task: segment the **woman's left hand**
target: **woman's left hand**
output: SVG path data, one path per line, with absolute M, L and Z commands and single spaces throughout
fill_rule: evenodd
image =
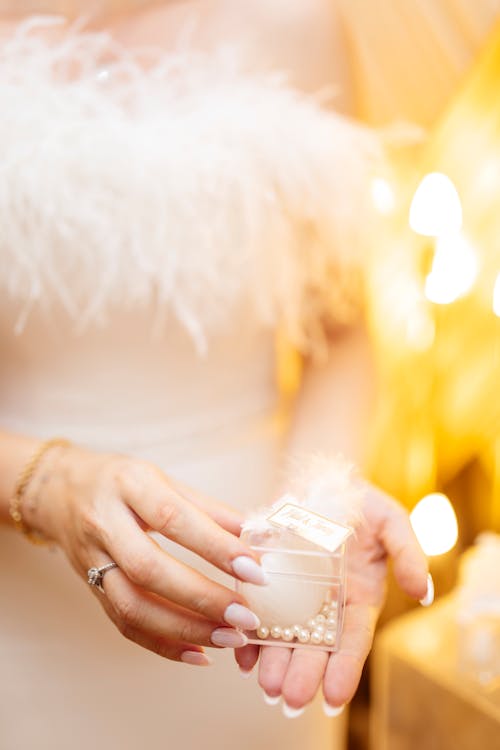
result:
M 369 485 L 363 505 L 364 521 L 356 528 L 356 533 L 348 543 L 347 572 L 347 594 L 343 632 L 339 651 L 331 654 L 320 649 L 294 649 L 249 645 L 235 651 L 236 659 L 243 672 L 251 670 L 260 657 L 258 682 L 269 698 L 283 697 L 285 715 L 296 716 L 313 698 L 322 684 L 325 701 L 325 713 L 335 715 L 355 694 L 364 664 L 372 645 L 376 622 L 385 598 L 387 563 L 391 557 L 395 576 L 399 585 L 409 596 L 430 605 L 433 597 L 432 579 L 428 576 L 428 562 L 412 530 L 407 512 L 401 505 L 380 490 Z

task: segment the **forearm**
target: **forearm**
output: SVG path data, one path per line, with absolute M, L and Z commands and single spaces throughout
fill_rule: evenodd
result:
M 23 469 L 39 447 L 41 441 L 33 438 L 21 436 L 0 430 L 0 524 L 12 524 L 12 520 L 9 514 L 9 507 L 19 477 Z
M 365 328 L 360 326 L 341 333 L 332 343 L 331 353 L 327 362 L 321 365 L 307 363 L 302 385 L 296 401 L 288 439 L 287 452 L 292 455 L 314 452 L 341 453 L 358 464 L 363 463 L 367 446 L 367 439 L 374 408 L 376 393 L 375 371 L 369 338 Z

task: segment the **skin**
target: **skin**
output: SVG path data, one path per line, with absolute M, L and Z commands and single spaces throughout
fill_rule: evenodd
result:
M 398 584 L 410 596 L 418 600 L 424 597 L 427 589 L 427 561 L 413 533 L 405 510 L 391 498 L 373 487 L 367 487 L 363 510 L 364 520 L 348 550 L 347 594 L 344 627 L 340 651 L 331 655 L 320 650 L 292 650 L 281 648 L 263 647 L 260 652 L 258 682 L 268 696 L 281 696 L 291 708 L 301 708 L 311 701 L 322 687 L 326 702 L 333 707 L 340 707 L 351 700 L 356 691 L 364 664 L 372 645 L 375 625 L 384 600 L 388 558 L 392 558 L 394 571 Z M 243 672 L 251 670 L 259 658 L 259 646 L 249 645 L 235 652 L 236 659 Z
M 229 604 L 245 604 L 243 597 L 177 560 L 162 549 L 146 532 L 152 530 L 196 553 L 225 572 L 233 575 L 232 562 L 237 556 L 253 557 L 253 553 L 239 540 L 240 517 L 228 508 L 172 480 L 151 464 L 121 455 L 93 453 L 76 447 L 54 448 L 42 459 L 23 499 L 23 515 L 27 525 L 61 547 L 77 573 L 86 580 L 88 567 L 104 565 L 114 559 L 120 567 L 104 577 L 105 596 L 92 589 L 99 602 L 118 629 L 125 637 L 169 659 L 179 660 L 185 651 L 203 652 L 203 646 L 211 646 L 212 631 L 220 627 L 238 636 L 223 618 Z M 38 449 L 39 441 L 0 432 L 0 519 L 7 523 L 11 521 L 8 510 L 16 479 L 31 455 Z
M 105 597 L 92 591 L 122 635 L 168 659 L 179 660 L 187 650 L 202 655 L 215 628 L 228 628 L 223 615 L 229 603 L 246 603 L 240 596 L 200 574 L 161 550 L 146 532 L 152 528 L 230 573 L 234 557 L 253 555 L 238 539 L 240 517 L 232 510 L 178 483 L 150 464 L 129 457 L 94 453 L 75 447 L 51 450 L 28 487 L 25 515 L 28 526 L 45 534 L 61 547 L 80 576 L 86 578 L 87 568 L 116 560 L 121 568 L 104 576 Z M 321 651 L 295 651 L 247 646 L 236 651 L 237 662 L 246 671 L 259 662 L 259 684 L 271 696 L 282 695 L 287 704 L 297 709 L 309 703 L 322 686 L 328 704 L 338 707 L 352 698 L 372 642 L 375 623 L 383 602 L 388 559 L 392 557 L 398 584 L 411 596 L 419 600 L 427 590 L 427 562 L 415 539 L 407 515 L 398 503 L 374 487 L 367 486 L 364 522 L 349 550 L 348 598 L 341 650 L 333 656 Z M 294 406 L 288 444 L 289 452 L 303 454 L 313 451 L 333 453 L 339 451 L 362 465 L 366 429 L 376 394 L 369 341 L 363 329 L 355 327 L 334 335 L 329 360 L 321 366 L 307 362 L 303 384 Z M 36 439 L 0 432 L 0 522 L 9 523 L 8 506 L 18 475 L 40 444 Z M 99 5 L 104 14 L 93 19 L 97 25 L 116 20 L 116 36 L 126 43 L 131 35 L 136 41 L 137 27 L 150 40 L 151 26 L 164 33 L 155 11 L 144 15 L 144 26 L 127 22 L 127 15 L 137 4 L 113 2 Z M 9 35 L 23 9 L 16 3 L 16 18 L 6 18 L 0 25 L 0 37 Z M 68 17 L 78 16 L 79 4 L 71 1 L 67 8 Z M 201 665 L 210 663 L 200 655 Z

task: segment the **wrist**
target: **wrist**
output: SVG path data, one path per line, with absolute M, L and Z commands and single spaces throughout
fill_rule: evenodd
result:
M 62 441 L 47 446 L 47 448 L 37 461 L 22 493 L 21 503 L 23 524 L 30 537 L 34 537 L 46 541 L 59 541 L 59 532 L 60 524 L 58 520 L 62 506 L 62 501 L 66 494 L 66 486 L 64 465 L 68 455 L 74 450 L 70 443 Z

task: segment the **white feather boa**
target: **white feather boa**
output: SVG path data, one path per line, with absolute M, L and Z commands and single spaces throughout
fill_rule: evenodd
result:
M 292 340 L 304 348 L 320 338 L 321 325 L 328 319 L 345 320 L 358 302 L 359 228 L 364 226 L 368 179 L 374 161 L 380 158 L 379 138 L 290 88 L 282 78 L 256 76 L 239 70 L 235 50 L 224 49 L 214 58 L 183 50 L 158 56 L 146 70 L 141 55 L 113 48 L 114 61 L 103 70 L 102 60 L 113 46 L 108 35 L 74 31 L 50 46 L 25 25 L 0 51 L 0 292 L 8 294 L 19 306 L 18 329 L 37 305 L 62 304 L 80 327 L 103 320 L 112 305 L 155 305 L 173 312 L 203 348 L 209 334 L 226 321 L 237 300 L 248 299 L 264 324 L 283 324 Z

